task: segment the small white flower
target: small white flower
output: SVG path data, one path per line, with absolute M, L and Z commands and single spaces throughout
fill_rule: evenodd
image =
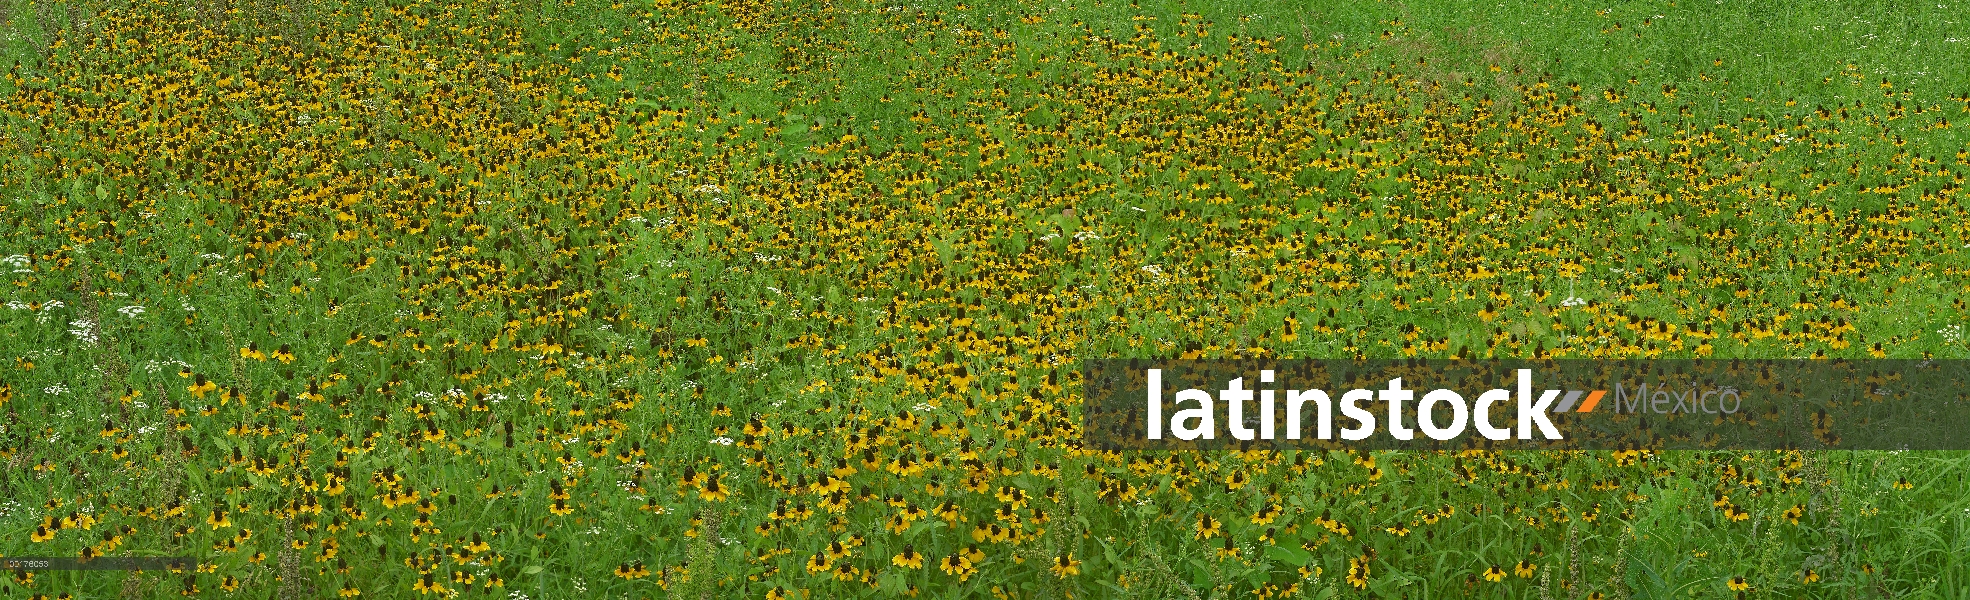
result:
M 722 192 L 722 190 L 718 185 L 707 183 L 694 188 L 695 192 L 706 194 L 716 194 Z
M 1077 241 L 1083 241 L 1091 239 L 1101 239 L 1094 231 L 1083 231 L 1075 234 L 1073 238 Z
M 1587 303 L 1585 299 L 1570 296 L 1562 301 L 1560 305 L 1569 307 L 1583 305 Z
M 181 301 L 181 306 L 182 310 L 189 312 L 194 312 L 197 310 L 195 306 L 191 305 L 189 302 Z
M 220 260 L 224 258 L 224 256 L 216 253 L 206 253 L 200 255 L 200 257 L 209 260 Z
M 1152 274 L 1161 275 L 1163 272 L 1159 266 L 1155 265 L 1145 265 L 1139 270 Z
M 727 437 L 718 437 L 710 440 L 710 443 L 719 445 L 730 446 L 734 444 L 734 439 Z
M 912 407 L 913 411 L 921 412 L 934 410 L 935 408 L 926 403 L 919 403 Z
M 15 310 L 23 310 L 29 308 L 28 304 L 17 301 L 10 301 L 5 304 L 7 308 Z
M 1049 241 L 1060 237 L 1058 233 L 1050 233 L 1039 238 L 1044 241 Z
M 94 322 L 89 320 L 81 320 L 71 321 L 70 326 L 76 328 L 68 330 L 69 333 L 91 344 L 97 343 L 98 339 L 92 329 Z
M 58 300 L 47 302 L 42 306 L 41 310 L 45 312 L 56 308 L 65 307 L 64 303 Z
M 64 384 L 58 383 L 44 388 L 42 392 L 52 395 L 59 395 L 67 393 L 70 389 Z M 59 432 L 55 435 L 59 437 Z
M 10 255 L 4 258 L 0 258 L 0 262 L 13 267 L 23 267 L 30 263 L 30 259 L 24 255 L 15 254 L 17 255 Z

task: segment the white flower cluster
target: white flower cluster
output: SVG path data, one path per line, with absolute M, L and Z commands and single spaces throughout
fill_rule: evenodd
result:
M 694 188 L 695 192 L 706 194 L 717 194 L 722 192 L 722 188 L 715 184 L 707 183 Z
M 147 373 L 154 374 L 158 372 L 166 365 L 175 365 L 189 369 L 193 365 L 176 359 L 164 361 L 146 361 L 143 367 Z
M 1568 307 L 1584 305 L 1588 301 L 1578 297 L 1570 296 L 1561 302 L 1561 305 Z
M 12 267 L 12 271 L 17 273 L 24 272 L 32 272 L 32 269 L 26 266 L 31 262 L 29 258 L 23 255 L 16 254 L 8 256 L 0 260 L 0 262 Z
M 1962 341 L 1964 338 L 1964 326 L 1960 324 L 1945 327 L 1936 331 L 1938 334 L 1942 335 L 1946 342 L 1955 343 Z
M 146 312 L 145 307 L 138 305 L 130 305 L 118 309 L 117 311 L 127 317 L 133 318 Z
M 730 446 L 734 444 L 734 440 L 729 437 L 723 437 L 722 436 L 710 440 L 710 443 L 719 445 Z
M 92 320 L 85 319 L 71 321 L 68 333 L 72 334 L 90 344 L 95 344 L 99 341 L 92 329 L 95 324 Z
M 59 395 L 67 393 L 69 389 L 65 384 L 59 383 L 54 384 L 54 385 L 43 388 L 43 392 L 52 395 Z

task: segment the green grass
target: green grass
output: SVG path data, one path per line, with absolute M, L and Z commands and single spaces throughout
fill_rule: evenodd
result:
M 198 573 L 43 572 L 0 581 L 0 596 L 250 597 L 428 598 L 420 579 L 477 597 L 760 597 L 780 589 L 827 597 L 1252 597 L 1256 587 L 1303 597 L 1734 597 L 1741 576 L 1751 597 L 1970 598 L 1970 507 L 1962 452 L 1099 453 L 1079 450 L 1079 359 L 1102 357 L 1823 357 L 1970 358 L 1962 331 L 1969 233 L 1960 203 L 1970 102 L 1964 25 L 1952 5 L 1685 3 L 1114 3 L 586 2 L 334 3 L 7 3 L 0 220 L 9 306 L 0 310 L 0 555 L 193 555 L 212 566 Z M 843 541 L 847 581 L 805 567 Z M 983 559 L 964 577 L 935 566 L 976 543 Z M 841 513 L 812 488 L 846 464 Z M 976 541 L 975 527 L 1015 521 L 1028 538 Z M 926 558 L 918 569 L 893 564 L 907 546 Z

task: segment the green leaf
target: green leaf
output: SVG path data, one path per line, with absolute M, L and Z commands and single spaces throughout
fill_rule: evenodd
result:
M 1311 559 L 1311 554 L 1302 549 L 1278 546 L 1272 546 L 1267 549 L 1267 554 L 1276 560 L 1298 567 L 1305 566 Z
M 930 240 L 936 251 L 943 266 L 948 269 L 952 264 L 955 258 L 955 241 L 965 233 L 962 229 L 945 238 L 934 238 Z
M 1103 557 L 1113 566 L 1118 567 L 1123 564 L 1111 545 L 1107 541 L 1097 538 L 1097 540 L 1102 546 Z
M 1193 584 L 1196 588 L 1207 589 L 1211 588 L 1211 570 L 1210 566 L 1201 560 L 1193 558 L 1189 561 L 1192 566 L 1193 572 Z
M 918 537 L 924 532 L 937 527 L 945 526 L 943 520 L 933 519 L 923 522 L 919 522 L 908 529 L 904 534 L 904 539 L 913 539 Z
M 543 567 L 536 565 L 532 565 L 522 569 L 522 575 L 532 575 L 537 574 L 543 571 Z
M 879 591 L 887 595 L 894 595 L 902 593 L 907 587 L 906 575 L 900 570 L 891 569 L 878 576 L 877 586 Z

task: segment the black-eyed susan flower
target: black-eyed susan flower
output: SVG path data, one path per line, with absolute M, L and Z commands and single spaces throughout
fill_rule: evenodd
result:
M 217 389 L 218 387 L 216 383 L 206 380 L 205 376 L 201 374 L 193 375 L 193 384 L 185 389 L 199 399 L 203 399 L 205 394 Z
M 924 560 L 924 556 L 914 550 L 913 544 L 906 544 L 904 550 L 900 553 L 894 556 L 891 561 L 894 565 L 907 569 L 917 569 L 922 567 Z
M 1063 578 L 1080 574 L 1080 562 L 1073 557 L 1071 553 L 1056 557 L 1049 569 L 1056 577 Z
M 1240 554 L 1240 549 L 1230 537 L 1225 537 L 1222 547 L 1216 550 L 1215 555 L 1218 559 L 1237 558 Z
M 1538 566 L 1526 560 L 1521 560 L 1514 568 L 1514 573 L 1523 578 L 1531 578 L 1537 573 Z
M 1194 537 L 1201 540 L 1216 536 L 1221 532 L 1221 523 L 1209 515 L 1200 513 L 1195 529 Z
M 938 566 L 940 570 L 947 574 L 959 577 L 960 581 L 966 581 L 975 570 L 971 562 L 959 554 L 953 554 L 945 557 L 939 561 Z

